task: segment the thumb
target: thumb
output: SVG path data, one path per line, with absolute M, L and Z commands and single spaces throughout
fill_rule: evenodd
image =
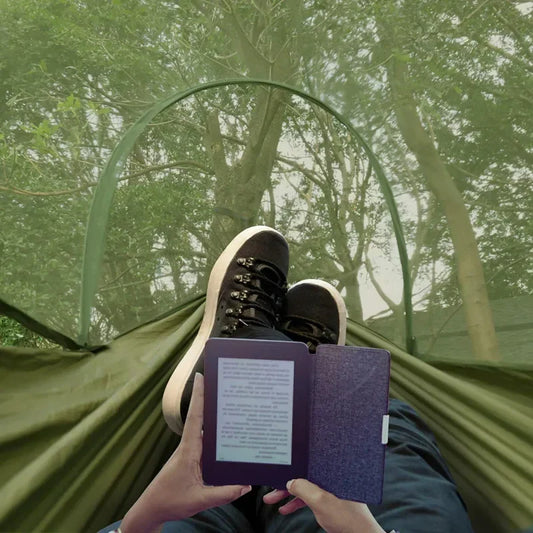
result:
M 357 524 L 354 529 L 350 529 L 350 531 L 359 531 L 367 533 L 385 533 L 384 531 L 375 519 L 366 505 L 361 503 L 340 499 L 316 485 L 304 479 L 291 480 L 287 484 L 287 489 L 290 493 L 306 503 L 313 513 L 317 521 L 322 528 L 331 533 L 335 533 L 346 532 L 346 524 Z
M 342 501 L 332 494 L 322 489 L 315 484 L 304 479 L 291 480 L 287 484 L 287 490 L 306 504 L 312 511 L 318 524 L 325 530 L 331 533 L 339 533 L 346 530 L 346 524 L 352 523 L 350 521 L 338 504 L 340 503 L 342 508 Z
M 338 499 L 332 494 L 322 489 L 315 484 L 305 479 L 297 479 L 291 480 L 287 483 L 287 489 L 289 493 L 299 498 L 309 506 L 313 512 L 317 511 L 320 512 L 324 507 L 332 504 L 332 503 Z
M 228 504 L 251 491 L 253 488 L 249 485 L 226 485 L 224 486 L 204 486 L 202 491 L 204 494 L 205 503 L 210 507 L 215 507 Z

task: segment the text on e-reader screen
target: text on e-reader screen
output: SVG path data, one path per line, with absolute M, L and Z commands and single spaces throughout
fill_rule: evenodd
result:
M 218 362 L 217 420 L 216 443 L 216 461 L 280 464 L 291 464 L 292 443 L 294 373 L 294 361 L 248 358 L 221 358 Z

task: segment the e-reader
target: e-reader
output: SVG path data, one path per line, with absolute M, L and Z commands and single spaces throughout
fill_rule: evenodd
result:
M 202 468 L 205 483 L 212 485 L 229 484 L 268 485 L 277 488 L 284 488 L 288 480 L 306 476 L 309 456 L 309 407 L 311 379 L 309 353 L 306 345 L 298 342 L 216 338 L 207 341 L 204 356 L 204 368 L 205 388 Z

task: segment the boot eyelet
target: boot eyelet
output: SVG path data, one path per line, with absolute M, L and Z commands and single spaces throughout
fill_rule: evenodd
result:
M 234 276 L 234 281 L 244 284 L 249 284 L 251 280 L 251 278 L 250 274 L 238 274 Z
M 246 289 L 242 291 L 232 291 L 230 295 L 232 299 L 234 299 L 240 301 L 246 301 L 248 297 L 249 293 Z
M 252 257 L 240 257 L 242 258 L 238 258 L 236 262 L 241 266 L 243 266 L 249 268 L 253 266 L 255 262 L 255 259 Z

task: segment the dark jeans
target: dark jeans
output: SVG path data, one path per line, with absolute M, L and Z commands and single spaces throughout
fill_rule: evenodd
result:
M 390 420 L 388 444 L 386 454 L 383 502 L 379 505 L 370 506 L 371 511 L 386 532 L 395 529 L 401 533 L 471 533 L 472 529 L 464 504 L 430 430 L 411 407 L 399 400 L 391 399 L 389 407 Z M 188 519 L 177 522 L 168 522 L 163 529 L 164 533 L 186 533 L 190 532 L 211 533 L 252 533 L 260 531 L 282 533 L 323 531 L 317 524 L 311 511 L 307 507 L 289 516 L 282 516 L 276 511 L 281 504 L 274 506 L 264 505 L 261 497 L 269 491 L 269 487 L 254 487 L 253 491 L 231 504 L 206 510 Z M 290 340 L 280 332 L 264 328 L 252 327 L 238 330 L 237 337 L 275 340 Z M 107 532 L 118 526 L 118 522 L 104 529 L 101 533 Z

